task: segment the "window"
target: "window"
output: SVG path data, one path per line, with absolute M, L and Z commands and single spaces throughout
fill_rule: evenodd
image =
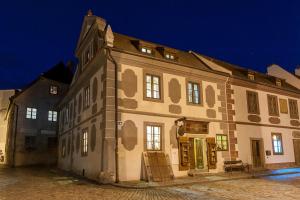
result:
M 285 99 L 279 99 L 280 111 L 282 113 L 287 114 L 288 112 L 287 100 Z
M 149 150 L 161 150 L 161 126 L 151 125 L 147 125 L 146 128 L 146 149 Z
M 219 134 L 216 135 L 217 150 L 220 151 L 227 151 L 228 149 L 228 139 L 227 135 Z
M 283 155 L 282 137 L 280 133 L 272 133 L 272 138 L 273 154 L 276 155 Z
M 248 73 L 248 79 L 252 80 L 253 82 L 255 78 L 254 74 L 250 73 Z
M 253 114 L 259 114 L 259 108 L 258 93 L 256 92 L 251 91 L 247 91 L 247 99 L 248 113 Z
M 297 119 L 299 118 L 298 109 L 297 100 L 289 99 L 289 103 L 290 117 L 293 119 Z
M 166 53 L 165 56 L 166 59 L 174 60 L 175 58 L 175 56 L 174 55 L 170 53 Z
M 56 122 L 57 120 L 57 112 L 55 111 L 48 111 L 48 121 Z
M 83 104 L 84 102 L 84 108 L 88 108 L 90 104 L 90 90 L 89 86 L 85 88 L 84 91 L 84 99 Z
M 55 137 L 48 137 L 48 142 L 47 140 L 48 144 L 48 148 L 56 148 L 57 144 L 57 138 Z
M 84 130 L 82 134 L 81 147 L 81 154 L 84 156 L 86 156 L 88 152 L 88 134 L 87 130 Z
M 32 150 L 36 148 L 36 136 L 25 136 L 25 143 L 24 145 L 26 150 Z
M 27 108 L 26 113 L 26 118 L 29 119 L 36 119 L 37 117 L 37 109 L 35 108 Z
M 267 95 L 268 103 L 269 115 L 272 116 L 277 116 L 279 115 L 278 106 L 277 96 L 271 95 Z
M 151 75 L 147 74 L 146 77 L 146 97 L 149 98 L 156 99 L 160 99 L 160 78 L 159 76 Z
M 142 47 L 141 50 L 142 53 L 151 54 L 152 54 L 152 52 L 151 48 L 146 47 Z
M 282 86 L 282 81 L 279 79 L 276 80 L 276 85 L 280 87 Z
M 188 86 L 187 90 L 188 94 L 188 103 L 196 104 L 200 104 L 200 88 L 198 83 L 190 82 L 188 82 Z
M 50 94 L 55 95 L 59 94 L 58 93 L 58 87 L 56 86 L 51 85 L 50 88 Z

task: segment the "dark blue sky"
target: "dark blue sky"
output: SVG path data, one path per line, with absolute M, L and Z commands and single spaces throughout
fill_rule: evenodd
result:
M 0 9 L 0 88 L 21 88 L 41 73 L 60 61 L 66 61 L 73 58 L 75 47 L 78 39 L 83 18 L 89 8 L 93 10 L 94 14 L 105 18 L 111 25 L 114 31 L 185 50 L 192 50 L 236 64 L 264 72 L 267 65 L 276 63 L 291 71 L 300 63 L 300 1 L 292 1 L 224 0 L 216 1 L 212 0 L 178 1 L 173 0 L 147 1 L 141 0 L 137 1 L 91 0 L 12 0 L 1 2 Z

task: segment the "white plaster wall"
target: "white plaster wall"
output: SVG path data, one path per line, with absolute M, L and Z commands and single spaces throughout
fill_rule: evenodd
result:
M 290 129 L 279 128 L 267 127 L 248 125 L 237 125 L 237 130 L 238 134 L 237 135 L 239 150 L 239 158 L 245 162 L 252 164 L 251 151 L 251 147 L 250 138 L 262 138 L 264 145 L 264 150 L 270 150 L 272 153 L 271 157 L 265 155 L 265 164 L 278 163 L 291 162 L 295 162 L 293 145 L 293 141 L 292 130 Z M 273 155 L 272 143 L 271 133 L 282 133 L 282 138 L 284 155 Z

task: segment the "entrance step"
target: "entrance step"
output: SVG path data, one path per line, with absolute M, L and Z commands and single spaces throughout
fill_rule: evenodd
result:
M 204 176 L 209 175 L 208 171 L 206 170 L 189 170 L 188 173 L 189 176 L 194 176 L 192 177 L 197 176 Z

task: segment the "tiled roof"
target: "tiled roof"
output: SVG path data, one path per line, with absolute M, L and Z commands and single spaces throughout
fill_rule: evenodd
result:
M 114 32 L 114 48 L 126 51 L 130 53 L 139 54 L 145 56 L 147 56 L 166 61 L 173 62 L 178 64 L 200 69 L 208 71 L 212 71 L 209 67 L 200 60 L 194 56 L 194 55 L 188 52 L 172 48 L 162 45 L 153 43 L 138 39 Z M 135 43 L 135 42 L 139 42 L 138 41 L 143 43 L 144 44 L 149 45 L 152 47 L 153 55 L 148 55 L 144 53 L 140 52 L 140 51 Z M 167 51 L 174 52 L 175 52 L 177 59 L 175 60 L 171 60 L 164 58 L 164 56 L 159 49 L 164 47 Z
M 299 93 L 300 91 L 295 87 L 291 85 L 284 81 L 282 81 L 282 85 L 280 86 L 276 86 L 276 77 L 274 76 L 269 75 L 256 71 L 242 67 L 223 61 L 213 58 L 203 55 L 199 55 L 231 71 L 234 78 L 235 77 L 240 78 L 248 81 L 265 84 L 272 86 L 274 86 L 282 89 L 283 88 L 288 89 L 295 92 Z M 255 77 L 254 81 L 248 79 L 248 72 L 253 72 Z

